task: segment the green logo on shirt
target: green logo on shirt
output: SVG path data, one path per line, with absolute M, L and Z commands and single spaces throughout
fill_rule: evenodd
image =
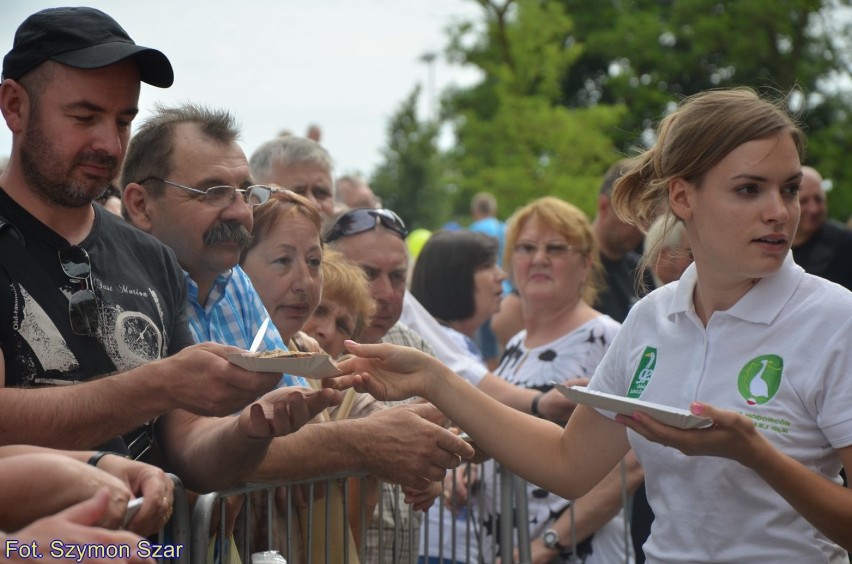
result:
M 652 347 L 646 347 L 641 357 L 640 362 L 634 375 L 629 389 L 627 395 L 630 398 L 639 398 L 642 393 L 645 389 L 652 375 L 655 368 L 657 353 L 656 349 Z
M 738 377 L 738 390 L 749 405 L 765 404 L 776 394 L 780 386 L 783 367 L 783 359 L 776 355 L 762 355 L 754 358 L 747 362 L 741 370 Z

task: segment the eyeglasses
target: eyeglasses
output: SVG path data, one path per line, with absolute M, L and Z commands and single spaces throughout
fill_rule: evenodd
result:
M 70 246 L 59 250 L 58 254 L 61 266 L 66 275 L 75 282 L 83 284 L 81 288 L 69 297 L 69 317 L 72 330 L 75 334 L 89 336 L 97 334 L 99 326 L 99 312 L 98 301 L 94 291 L 94 286 L 91 275 L 91 263 L 87 251 L 77 246 Z
M 290 187 L 289 190 L 307 198 L 312 198 L 319 202 L 332 198 L 332 192 L 327 188 L 323 186 L 307 186 L 303 185 L 299 186 Z
M 273 191 L 271 187 L 263 185 L 253 185 L 243 189 L 239 189 L 232 186 L 217 186 L 211 187 L 205 190 L 201 190 L 163 179 L 154 176 L 150 176 L 137 183 L 142 184 L 151 180 L 155 180 L 164 184 L 178 188 L 196 196 L 201 201 L 213 206 L 222 208 L 227 207 L 233 203 L 237 193 L 242 194 L 247 204 L 251 206 L 261 205 L 267 201 Z
M 564 243 L 548 243 L 544 245 L 538 245 L 530 243 L 519 243 L 512 248 L 515 254 L 528 257 L 535 256 L 540 248 L 543 248 L 545 255 L 549 258 L 561 258 L 566 256 L 574 250 L 574 246 Z
M 339 238 L 351 236 L 374 229 L 379 222 L 386 228 L 398 234 L 404 239 L 408 233 L 405 225 L 401 218 L 391 210 L 385 209 L 359 208 L 345 213 L 338 218 L 326 233 L 325 242 L 329 243 Z

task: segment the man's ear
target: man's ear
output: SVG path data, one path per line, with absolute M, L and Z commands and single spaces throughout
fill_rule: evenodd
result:
M 672 211 L 677 217 L 683 220 L 691 219 L 695 204 L 695 187 L 690 183 L 680 176 L 669 180 L 668 187 L 669 204 Z
M 122 212 L 126 220 L 139 229 L 146 232 L 150 233 L 153 225 L 150 216 L 151 199 L 144 187 L 137 183 L 129 183 L 124 190 L 122 200 Z
M 0 86 L 0 110 L 8 127 L 13 134 L 20 134 L 25 128 L 27 120 L 31 112 L 31 100 L 27 92 L 17 81 L 10 79 L 5 79 Z
M 597 201 L 597 214 L 598 216 L 607 214 L 611 208 L 610 197 L 599 193 Z

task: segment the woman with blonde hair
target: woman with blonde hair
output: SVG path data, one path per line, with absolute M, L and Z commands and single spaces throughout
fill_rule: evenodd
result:
M 595 485 L 632 446 L 644 468 L 648 499 L 656 517 L 644 549 L 648 562 L 848 562 L 846 550 L 852 547 L 852 490 L 843 487 L 839 471 L 852 469 L 852 368 L 852 294 L 844 288 L 804 272 L 793 260 L 790 250 L 800 214 L 798 194 L 805 137 L 783 106 L 744 88 L 705 92 L 686 99 L 658 128 L 656 145 L 638 157 L 616 184 L 613 203 L 625 219 L 642 226 L 667 203 L 672 214 L 687 227 L 694 260 L 679 281 L 657 289 L 634 306 L 591 381 L 591 390 L 682 408 L 712 424 L 708 427 L 686 429 L 662 423 L 637 406 L 623 416 L 580 405 L 564 430 L 499 405 L 468 385 L 430 357 L 387 345 L 347 345 L 357 356 L 341 366 L 350 373 L 336 385 L 354 384 L 387 398 L 419 395 L 433 402 L 490 454 L 522 476 L 567 498 L 577 498 Z
M 321 298 L 317 307 L 303 327 L 304 332 L 315 339 L 323 349 L 333 358 L 339 357 L 344 351 L 344 341 L 348 339 L 357 340 L 377 308 L 370 294 L 368 280 L 362 269 L 349 261 L 341 253 L 326 248 L 322 266 L 323 285 Z
M 659 287 L 679 279 L 682 274 L 692 261 L 689 239 L 684 222 L 678 221 L 672 214 L 665 214 L 658 217 L 649 228 L 645 238 L 645 254 L 647 258 L 647 263 L 654 282 L 654 287 Z
M 618 331 L 621 324 L 591 307 L 603 283 L 598 244 L 588 218 L 576 206 L 554 197 L 545 197 L 534 201 L 515 212 L 507 222 L 504 261 L 520 299 L 524 328 L 509 340 L 495 373 L 512 384 L 537 390 L 543 394 L 552 388 L 552 382 L 562 382 L 570 378 L 590 378 Z M 626 525 L 623 510 L 620 469 L 607 477 L 599 488 L 575 501 L 572 512 L 569 501 L 532 484 L 527 484 L 527 495 L 532 558 L 534 562 L 562 562 L 580 556 L 590 563 L 632 562 L 630 546 L 625 540 Z M 629 475 L 625 485 L 630 493 L 642 482 L 642 472 L 632 456 L 628 463 Z M 485 489 L 489 497 L 496 498 L 499 490 L 491 478 L 493 473 L 485 470 Z

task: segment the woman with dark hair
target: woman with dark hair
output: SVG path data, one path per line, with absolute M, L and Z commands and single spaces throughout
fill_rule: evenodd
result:
M 497 264 L 497 240 L 480 233 L 465 231 L 439 231 L 431 236 L 420 253 L 413 272 L 410 291 L 435 319 L 471 340 L 477 329 L 498 310 L 502 294 L 502 281 L 506 279 L 506 274 Z
M 481 233 L 466 231 L 439 231 L 432 235 L 421 250 L 413 271 L 410 291 L 441 324 L 450 337 L 455 340 L 476 360 L 483 362 L 481 353 L 473 339 L 474 333 L 499 309 L 505 272 L 497 265 L 498 240 Z M 448 474 L 445 483 L 444 508 L 438 498 L 423 523 L 421 538 L 420 563 L 441 562 L 453 563 L 480 562 L 476 533 L 469 532 L 470 524 L 476 522 L 473 504 L 466 503 L 468 488 L 477 481 L 477 466 L 468 464 L 460 471 Z M 451 560 L 453 545 L 455 545 L 455 560 Z M 441 522 L 445 531 L 441 542 Z M 453 530 L 453 515 L 456 522 Z M 454 476 L 456 484 L 451 483 Z

